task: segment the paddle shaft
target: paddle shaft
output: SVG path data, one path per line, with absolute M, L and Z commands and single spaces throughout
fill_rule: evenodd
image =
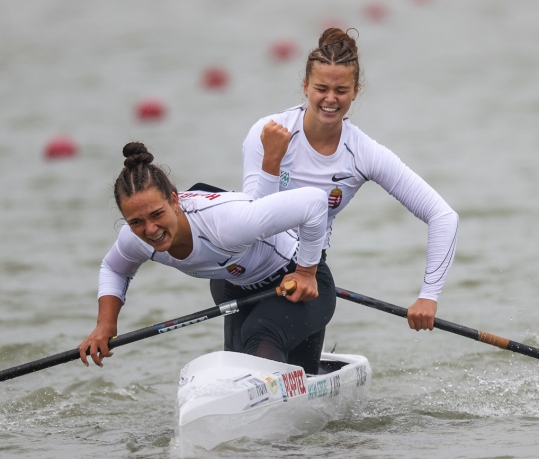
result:
M 262 300 L 276 296 L 285 296 L 287 292 L 292 293 L 295 289 L 295 281 L 290 281 L 285 284 L 286 289 L 283 291 L 279 286 L 275 289 L 268 290 L 243 298 L 229 301 L 213 307 L 191 314 L 133 331 L 111 338 L 108 343 L 109 349 L 117 347 L 180 328 L 220 316 L 228 315 L 237 312 L 246 307 L 251 306 Z M 0 381 L 4 381 L 10 379 L 40 370 L 65 363 L 80 358 L 80 348 L 70 350 L 0 371 Z
M 539 359 L 539 349 L 534 347 L 504 338 L 485 332 L 474 329 L 438 318 L 434 318 L 434 327 L 449 332 L 456 334 L 504 349 Z M 336 287 L 336 291 L 337 297 L 405 318 L 407 317 L 407 309 L 343 289 Z

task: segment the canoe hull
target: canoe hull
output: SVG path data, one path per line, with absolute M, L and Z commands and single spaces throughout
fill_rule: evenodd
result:
M 368 361 L 364 356 L 323 353 L 321 368 L 326 374 L 307 376 L 301 367 L 295 366 L 238 353 L 221 351 L 204 355 L 188 363 L 181 371 L 177 399 L 177 415 L 176 446 L 194 445 L 209 450 L 224 442 L 244 437 L 259 439 L 275 440 L 298 435 L 307 435 L 323 429 L 328 422 L 345 418 L 360 413 L 368 391 L 372 372 Z

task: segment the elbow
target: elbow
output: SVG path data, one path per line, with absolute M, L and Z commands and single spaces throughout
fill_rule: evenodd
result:
M 452 209 L 451 210 L 451 218 L 453 221 L 456 227 L 458 227 L 459 219 L 458 213 Z
M 453 209 L 449 209 L 451 210 L 444 216 L 444 219 L 446 227 L 454 232 L 455 237 L 457 237 L 458 231 L 459 221 L 459 217 L 457 213 Z
M 328 210 L 328 197 L 326 191 L 319 188 L 309 187 L 309 194 L 313 199 L 315 203 L 317 209 L 318 209 L 326 215 Z
M 327 204 L 327 192 L 319 188 L 310 187 L 310 191 L 316 199 L 325 205 Z

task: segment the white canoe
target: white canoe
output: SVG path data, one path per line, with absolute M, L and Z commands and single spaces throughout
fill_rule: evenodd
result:
M 371 370 L 368 360 L 364 356 L 323 353 L 319 375 L 306 375 L 303 368 L 239 353 L 221 351 L 204 355 L 188 363 L 181 371 L 177 399 L 177 412 L 176 447 L 191 449 L 196 446 L 209 450 L 224 442 L 244 437 L 271 440 L 281 439 L 291 436 L 311 434 L 324 428 L 328 422 L 345 418 L 361 412 L 361 407 L 366 397 L 371 378 Z

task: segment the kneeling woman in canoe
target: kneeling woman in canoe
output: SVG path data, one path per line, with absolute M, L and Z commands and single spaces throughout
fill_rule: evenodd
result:
M 297 289 L 292 295 L 261 301 L 250 310 L 243 312 L 242 339 L 242 352 L 287 363 L 291 352 L 310 336 L 325 327 L 333 315 L 335 301 L 324 301 L 328 295 L 335 295 L 334 285 L 327 286 L 318 279 L 317 268 L 324 240 L 327 217 L 327 198 L 325 192 L 314 188 L 304 188 L 284 193 L 278 193 L 256 200 L 242 193 L 198 191 L 178 192 L 163 170 L 152 163 L 154 158 L 142 143 L 129 143 L 123 148 L 124 167 L 114 185 L 116 203 L 126 222 L 120 231 L 117 240 L 103 260 L 99 277 L 99 309 L 96 328 L 79 346 L 81 359 L 88 366 L 86 350 L 95 363 L 102 367 L 102 358 L 112 356 L 107 341 L 117 335 L 117 320 L 125 299 L 128 286 L 141 264 L 149 260 L 170 266 L 194 277 L 212 279 L 226 279 L 246 295 L 283 284 L 284 278 L 297 281 Z M 309 346 L 301 352 L 308 373 L 317 371 L 321 347 Z

